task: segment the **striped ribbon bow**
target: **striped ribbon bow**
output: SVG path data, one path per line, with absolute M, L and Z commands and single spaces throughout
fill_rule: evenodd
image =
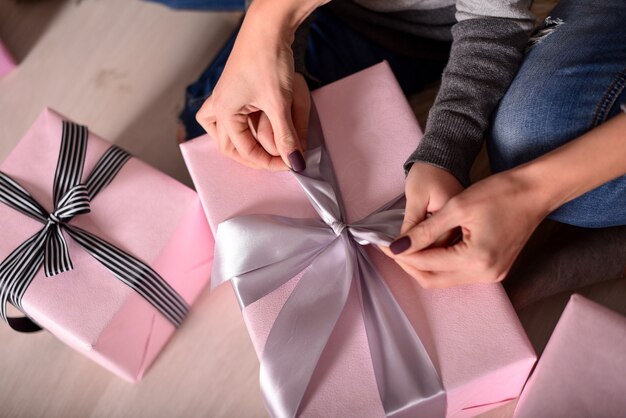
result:
M 28 239 L 11 253 L 0 265 L 0 317 L 16 330 L 26 332 L 36 331 L 41 329 L 28 318 L 8 318 L 7 313 L 7 301 L 23 312 L 22 298 L 43 263 L 46 278 L 74 269 L 63 231 L 104 266 L 118 279 L 141 295 L 175 326 L 180 326 L 190 307 L 179 294 L 156 272 L 145 263 L 91 233 L 68 223 L 76 216 L 90 213 L 90 201 L 112 181 L 131 156 L 125 151 L 115 146 L 110 147 L 102 156 L 85 182 L 81 183 L 88 139 L 87 127 L 64 121 L 60 151 L 54 180 L 53 193 L 54 210 L 50 214 L 17 182 L 4 173 L 0 172 L 0 202 L 42 223 L 44 227 Z

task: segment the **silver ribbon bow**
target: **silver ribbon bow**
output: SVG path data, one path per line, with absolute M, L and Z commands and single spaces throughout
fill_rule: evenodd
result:
M 317 115 L 314 108 L 311 115 L 306 171 L 294 174 L 321 219 L 297 219 L 271 215 L 252 215 L 235 217 L 220 224 L 216 236 L 216 249 L 212 279 L 214 288 L 228 279 L 232 282 L 242 309 L 275 290 L 301 272 L 302 276 L 277 317 L 271 329 L 261 356 L 260 383 L 266 405 L 272 417 L 295 417 L 319 359 L 343 310 L 352 286 L 356 286 L 360 299 L 373 367 L 382 404 L 388 417 L 413 416 L 437 417 L 445 415 L 446 395 L 436 370 L 422 343 L 383 279 L 376 270 L 363 247 L 369 244 L 388 245 L 398 233 L 404 214 L 402 195 L 360 221 L 349 225 L 344 222 L 344 211 L 331 163 L 325 149 Z

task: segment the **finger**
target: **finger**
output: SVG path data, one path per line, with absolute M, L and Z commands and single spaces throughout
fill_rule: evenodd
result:
M 220 152 L 227 157 L 232 159 L 238 163 L 253 169 L 258 169 L 258 167 L 251 162 L 242 157 L 238 152 L 228 136 L 222 124 L 212 123 L 209 127 L 209 135 L 212 136 L 211 132 L 215 132 L 215 138 L 219 138 L 218 141 Z
M 446 233 L 437 239 L 433 246 L 438 247 L 447 247 L 452 246 L 462 241 L 463 239 L 462 229 L 460 227 L 456 227 Z
M 213 96 L 209 96 L 205 101 L 200 109 L 196 114 L 196 120 L 206 131 L 208 126 L 216 121 L 215 113 L 213 107 Z
M 285 164 L 293 170 L 297 172 L 303 171 L 306 165 L 291 116 L 290 108 L 286 108 L 281 111 L 274 111 L 266 113 L 269 119 L 274 133 L 274 141 L 279 152 Z
M 421 222 L 409 230 L 402 236 L 394 241 L 390 246 L 390 250 L 397 255 L 403 253 L 412 253 L 428 247 L 433 244 L 443 235 L 450 230 L 458 226 L 456 211 L 448 210 L 445 207 L 435 214 Z
M 389 247 L 384 246 L 380 245 L 377 245 L 377 248 L 383 252 L 384 254 L 393 259 L 397 262 L 398 260 L 398 256 L 397 256 L 390 251 Z
M 405 213 L 402 225 L 400 230 L 400 234 L 403 235 L 412 228 L 416 225 L 421 222 L 426 218 L 427 213 L 427 209 L 428 202 L 426 197 L 421 193 L 419 196 L 407 198 Z
M 259 116 L 257 126 L 257 140 L 270 155 L 275 156 L 280 156 L 278 150 L 274 141 L 274 134 L 268 116 L 263 112 L 258 112 Z
M 267 153 L 260 143 L 256 141 L 251 132 L 248 123 L 248 115 L 234 115 L 225 119 L 225 128 L 230 139 L 241 157 L 257 167 L 277 171 L 286 168 L 280 157 L 274 157 Z
M 218 141 L 219 139 L 217 127 L 216 123 L 210 123 L 204 128 L 207 133 L 211 139 Z
M 405 253 L 394 257 L 397 261 L 411 266 L 420 271 L 443 272 L 453 272 L 466 270 L 467 264 L 466 249 L 466 245 L 462 242 L 454 246 L 430 248 L 412 253 Z

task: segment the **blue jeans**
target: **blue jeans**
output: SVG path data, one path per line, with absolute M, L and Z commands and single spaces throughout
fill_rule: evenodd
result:
M 164 4 L 171 8 L 184 10 L 199 10 L 222 11 L 244 11 L 246 0 L 146 0 L 148 1 L 160 3 Z
M 491 134 L 487 144 L 492 170 L 496 172 L 511 168 L 536 158 L 578 137 L 619 113 L 620 104 L 626 102 L 626 2 L 622 0 L 581 1 L 577 0 L 562 0 L 551 13 L 552 20 L 536 44 L 530 46 L 520 69 L 494 115 Z M 606 227 L 626 224 L 626 175 L 607 183 L 562 206 L 549 216 L 553 220 L 581 227 Z

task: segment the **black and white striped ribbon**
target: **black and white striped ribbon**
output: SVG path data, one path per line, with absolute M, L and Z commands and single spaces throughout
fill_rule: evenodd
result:
M 0 265 L 0 317 L 17 330 L 29 332 L 37 330 L 37 326 L 25 318 L 7 318 L 7 302 L 24 311 L 20 301 L 43 263 L 46 278 L 74 269 L 63 232 L 75 240 L 80 246 L 101 263 L 118 279 L 134 290 L 157 309 L 161 314 L 177 327 L 181 324 L 188 311 L 189 307 L 182 297 L 156 272 L 142 261 L 89 232 L 68 223 L 75 216 L 90 213 L 90 201 L 111 182 L 123 166 L 131 157 L 127 152 L 115 146 L 108 149 L 100 159 L 84 184 L 81 183 L 88 138 L 87 128 L 64 120 L 60 152 L 54 180 L 53 193 L 54 211 L 49 213 L 21 186 L 6 174 L 0 171 L 0 202 L 42 223 L 44 227 L 13 251 Z

